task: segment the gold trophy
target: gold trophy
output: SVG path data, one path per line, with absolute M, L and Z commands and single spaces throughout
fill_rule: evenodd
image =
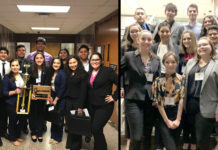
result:
M 27 82 L 29 79 L 28 69 L 30 66 L 30 64 L 24 64 L 24 67 L 26 71 L 23 77 L 24 83 L 24 87 L 20 88 L 23 90 L 22 100 L 21 107 L 20 104 L 20 94 L 17 95 L 17 99 L 16 112 L 18 114 L 29 114 L 30 109 L 31 95 L 32 91 L 31 88 L 28 88 L 27 86 Z M 28 99 L 27 107 L 25 110 L 26 91 L 27 93 L 29 89 Z

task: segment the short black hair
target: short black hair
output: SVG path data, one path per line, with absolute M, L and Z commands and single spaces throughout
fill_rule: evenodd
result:
M 218 31 L 218 26 L 216 25 L 211 25 L 209 26 L 207 31 L 211 30 L 215 30 Z
M 61 52 L 61 51 L 65 51 L 69 57 L 69 53 L 68 49 L 64 48 L 63 48 L 59 50 L 58 55 L 59 56 Z
M 45 44 L 46 44 L 46 39 L 42 37 L 38 37 L 36 41 L 36 43 L 41 42 Z
M 78 52 L 83 48 L 85 48 L 89 53 L 89 49 L 87 45 L 81 45 L 78 51 Z
M 5 50 L 8 56 L 9 52 L 7 48 L 5 47 L 0 47 L 0 51 L 4 50 L 4 52 Z
M 25 49 L 25 46 L 21 44 L 19 45 L 17 45 L 16 47 L 16 51 L 17 53 L 18 49 L 24 47 Z

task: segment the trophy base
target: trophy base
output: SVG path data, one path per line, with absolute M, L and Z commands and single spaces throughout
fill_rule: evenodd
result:
M 28 115 L 30 113 L 26 112 L 16 112 L 16 114 L 24 114 Z

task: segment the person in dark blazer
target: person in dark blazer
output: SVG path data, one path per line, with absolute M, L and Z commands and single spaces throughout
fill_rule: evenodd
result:
M 210 143 L 210 136 L 214 127 L 214 123 L 216 122 L 216 127 L 218 123 L 218 86 L 218 60 L 215 59 L 216 53 L 214 46 L 209 38 L 203 37 L 198 40 L 197 46 L 197 54 L 196 58 L 190 59 L 187 64 L 184 75 L 185 75 L 185 86 L 184 107 L 185 111 L 186 111 L 194 116 L 193 123 L 196 129 L 196 137 L 197 149 L 202 150 L 212 150 Z
M 114 107 L 114 101 L 118 99 L 118 87 L 112 96 L 112 88 L 113 84 L 117 85 L 118 83 L 118 78 L 115 72 L 112 68 L 106 67 L 102 65 L 102 57 L 100 53 L 94 52 L 90 57 L 90 63 L 92 67 L 92 71 L 89 71 L 88 88 L 88 92 L 89 110 L 91 115 L 92 123 L 92 131 L 94 138 L 94 150 L 107 150 L 107 145 L 106 140 L 104 136 L 103 129 L 106 124 L 110 118 L 112 114 Z
M 29 120 L 31 133 L 31 137 L 33 142 L 36 142 L 38 137 L 38 141 L 41 142 L 43 141 L 42 135 L 43 131 L 44 118 L 45 110 L 45 100 L 37 100 L 34 95 L 33 93 L 32 96 L 32 97 L 30 109 Z M 48 81 L 47 70 L 45 63 L 45 58 L 43 54 L 44 53 L 39 52 L 38 51 L 34 57 L 34 61 L 32 66 L 29 70 L 30 77 L 28 82 L 28 86 L 31 87 L 34 85 L 49 85 Z
M 18 146 L 20 145 L 23 140 L 20 138 L 20 134 L 21 128 L 22 123 L 17 124 L 19 123 L 17 122 L 23 122 L 22 117 L 21 115 L 17 115 L 16 112 L 17 98 L 17 94 L 20 94 L 21 92 L 21 87 L 24 87 L 24 82 L 21 74 L 19 74 L 20 67 L 19 62 L 17 59 L 12 59 L 10 63 L 11 70 L 9 74 L 5 76 L 4 75 L 3 84 L 3 94 L 6 98 L 5 100 L 7 105 L 6 106 L 7 111 L 9 118 L 9 123 L 8 127 L 9 135 L 9 140 L 12 141 L 13 145 Z
M 69 52 L 68 49 L 64 48 L 62 49 L 60 49 L 58 53 L 58 55 L 61 59 L 62 63 L 65 65 L 69 56 Z
M 66 86 L 66 77 L 65 72 L 61 69 L 63 68 L 63 64 L 60 57 L 54 57 L 53 59 L 50 67 L 48 73 L 49 84 L 50 84 L 52 88 L 51 92 L 51 96 L 52 96 L 49 101 L 51 105 L 53 105 L 57 107 L 61 110 L 64 111 L 65 107 L 65 101 L 64 97 Z M 51 138 L 49 141 L 50 144 L 57 144 L 62 141 L 63 131 L 63 126 L 64 122 L 62 122 L 61 126 L 51 123 Z
M 67 64 L 65 72 L 66 72 L 67 78 L 67 84 L 65 96 L 66 100 L 66 124 L 69 125 L 68 121 L 69 121 L 70 110 L 76 110 L 79 112 L 77 113 L 82 113 L 82 110 L 87 100 L 87 94 L 88 84 L 87 86 L 88 78 L 88 74 L 84 69 L 82 62 L 81 62 L 79 57 L 75 55 L 71 55 L 68 60 L 66 64 Z M 82 136 L 68 132 L 66 146 L 67 149 L 74 150 L 80 150 L 81 148 L 82 140 Z
M 160 75 L 160 62 L 157 56 L 153 53 L 151 49 L 152 43 L 152 35 L 150 31 L 142 30 L 138 38 L 139 43 L 139 47 L 136 51 L 126 52 L 121 60 L 120 67 L 120 71 L 122 75 L 125 71 L 129 78 L 129 86 L 125 94 L 125 105 L 127 120 L 129 124 L 130 130 L 130 136 L 131 140 L 130 147 L 131 150 L 135 150 L 150 149 L 151 147 L 151 135 L 152 127 L 154 122 L 154 118 L 153 113 L 154 109 L 152 106 L 152 84 L 155 78 Z

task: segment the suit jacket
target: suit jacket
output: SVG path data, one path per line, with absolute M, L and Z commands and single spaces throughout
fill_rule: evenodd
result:
M 129 80 L 129 86 L 127 91 L 126 92 L 126 99 L 131 99 L 141 101 L 145 101 L 145 99 L 148 93 L 149 98 L 152 99 L 152 82 L 148 82 L 144 73 L 144 65 L 142 61 L 139 53 L 137 49 L 136 51 L 128 52 L 125 53 L 121 60 L 120 69 L 121 74 L 124 74 L 122 73 L 127 72 Z M 160 61 L 161 60 L 152 58 L 150 59 L 151 63 L 151 69 L 150 73 L 154 74 L 153 75 L 153 82 L 160 74 Z
M 9 76 L 5 75 L 3 79 L 3 94 L 5 97 L 5 99 L 6 103 L 11 105 L 15 106 L 17 101 L 17 94 L 9 96 L 9 92 L 14 90 L 18 87 L 16 87 L 16 83 L 15 82 L 11 82 L 9 78 Z
M 157 55 L 158 45 L 159 47 L 160 42 L 157 43 L 154 44 L 154 46 L 153 44 L 151 48 L 153 52 Z M 175 54 L 178 56 L 179 56 L 179 49 L 178 45 L 177 45 L 173 43 L 174 49 Z
M 68 101 L 69 99 L 74 101 L 73 104 L 74 105 L 73 108 L 83 108 L 85 101 L 86 103 L 87 98 L 87 94 L 88 84 L 87 86 L 88 78 L 88 74 L 86 74 L 83 79 L 78 78 L 76 75 L 67 77 L 67 86 L 65 96 Z
M 55 93 L 56 97 L 60 98 L 59 99 L 63 98 L 65 93 L 66 87 L 66 76 L 64 71 L 63 70 L 59 70 L 55 78 L 54 84 L 55 86 Z
M 179 44 L 181 37 L 182 34 L 184 30 L 184 26 L 183 26 L 176 22 L 174 22 L 171 28 L 171 39 L 173 43 L 179 45 Z M 155 28 L 154 32 L 153 33 L 153 38 L 156 42 L 160 42 L 156 40 L 158 35 L 158 27 L 160 23 L 158 23 Z
M 118 99 L 118 86 L 115 91 L 113 95 L 112 92 L 112 88 L 113 84 L 118 85 L 118 77 L 114 70 L 111 68 L 103 66 L 101 66 L 93 82 L 93 88 L 89 83 L 92 72 L 92 71 L 89 72 L 88 85 L 88 95 L 89 103 L 93 104 L 94 105 L 106 105 L 105 98 L 108 95 L 112 95 L 113 99 L 116 100 Z
M 203 117 L 208 118 L 214 118 L 216 113 L 217 115 L 218 113 L 218 60 L 210 60 L 209 64 L 208 65 L 204 74 L 204 78 L 202 83 L 200 95 L 200 112 Z M 185 82 L 186 80 L 185 87 L 184 108 L 186 111 L 187 95 L 187 88 L 188 84 L 187 83 L 188 79 L 188 75 L 190 71 L 194 66 L 197 62 L 198 63 L 196 59 L 190 59 L 187 64 L 186 66 L 185 73 Z
M 47 69 L 44 71 L 42 71 L 41 77 L 41 81 L 40 85 L 49 85 L 49 83 Z M 32 85 L 37 85 L 36 81 L 36 77 L 35 79 L 32 75 L 31 77 L 32 68 L 29 68 L 28 72 L 30 75 L 30 77 L 27 83 L 27 85 L 28 87 Z

